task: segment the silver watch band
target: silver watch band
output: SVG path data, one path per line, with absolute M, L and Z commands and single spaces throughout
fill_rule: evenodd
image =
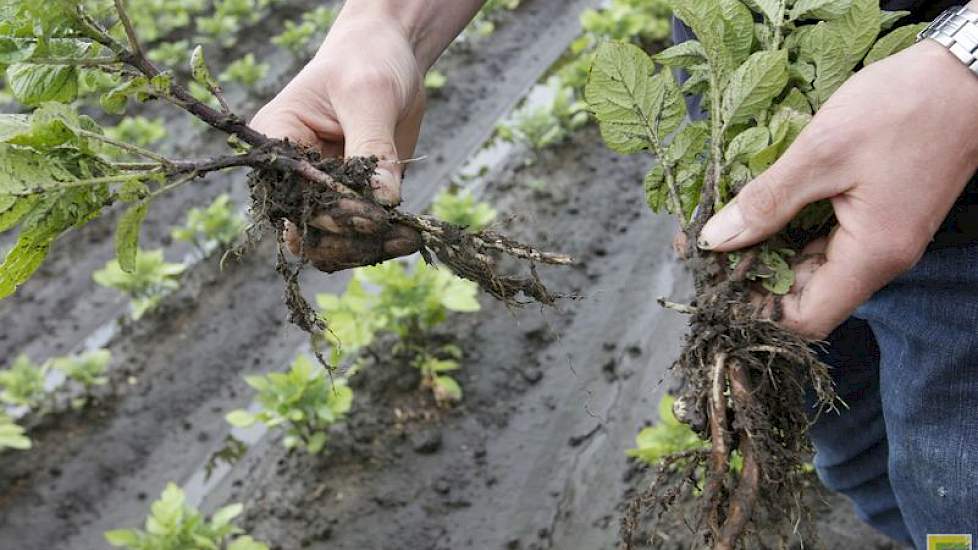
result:
M 978 74 L 978 30 L 978 14 L 962 6 L 946 10 L 922 31 L 918 35 L 918 41 L 929 38 L 943 45 L 973 72 Z

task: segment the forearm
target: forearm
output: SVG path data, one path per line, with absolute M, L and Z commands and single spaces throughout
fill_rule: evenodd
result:
M 406 37 L 413 46 L 420 66 L 426 71 L 472 19 L 486 0 L 347 0 L 337 20 L 337 24 L 356 19 L 384 17 L 396 21 L 403 29 Z

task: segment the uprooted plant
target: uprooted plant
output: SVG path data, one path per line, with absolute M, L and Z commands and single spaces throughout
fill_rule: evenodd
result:
M 378 161 L 374 158 L 325 159 L 295 143 L 268 138 L 251 128 L 231 110 L 199 47 L 190 55 L 193 84 L 210 92 L 218 108 L 199 100 L 168 71 L 162 70 L 146 56 L 122 0 L 53 0 L 47 1 L 1 0 L 0 63 L 7 64 L 7 80 L 17 102 L 36 109 L 29 115 L 0 115 L 0 231 L 19 227 L 18 241 L 0 266 L 0 299 L 11 294 L 39 268 L 56 237 L 101 215 L 110 205 L 127 204 L 115 235 L 118 266 L 127 273 L 135 269 L 140 226 L 153 200 L 210 172 L 241 167 L 251 168 L 252 218 L 251 237 L 272 228 L 278 236 L 280 252 L 277 269 L 284 279 L 291 321 L 312 334 L 322 333 L 327 327 L 301 294 L 297 280 L 305 261 L 289 262 L 282 236 L 286 220 L 300 229 L 302 247 L 314 245 L 323 235 L 307 223 L 315 213 L 335 209 L 341 201 L 350 200 L 379 215 L 380 225 L 405 226 L 421 234 L 421 253 L 428 262 L 436 259 L 460 276 L 473 281 L 497 298 L 515 304 L 520 294 L 545 304 L 555 301 L 531 268 L 531 276 L 521 277 L 499 274 L 492 257 L 498 253 L 534 264 L 569 264 L 572 260 L 565 256 L 543 252 L 491 231 L 473 233 L 436 219 L 382 207 L 373 200 L 370 182 Z M 129 101 L 159 99 L 179 107 L 211 127 L 229 135 L 233 153 L 215 158 L 186 160 L 171 159 L 143 147 L 109 138 L 95 121 L 69 106 L 82 94 L 100 94 L 101 108 L 110 113 L 123 114 Z M 107 150 L 128 152 L 132 160 L 102 154 Z
M 676 415 L 711 443 L 706 451 L 696 449 L 664 462 L 664 470 L 681 459 L 686 476 L 662 476 L 659 480 L 678 479 L 686 488 L 657 483 L 631 505 L 622 522 L 623 547 L 632 549 L 639 520 L 650 507 L 660 513 L 683 489 L 702 496 L 702 517 L 695 523 L 705 542 L 720 550 L 746 545 L 745 537 L 767 531 L 784 537 L 794 534 L 804 515 L 797 498 L 803 484 L 804 463 L 811 451 L 807 437 L 806 388 L 812 388 L 822 408 L 833 406 L 834 393 L 826 367 L 818 361 L 808 341 L 776 325 L 780 299 L 795 282 L 789 259 L 816 237 L 824 236 L 834 223 L 831 207 L 821 202 L 806 208 L 783 232 L 759 246 L 735 255 L 703 252 L 695 245 L 707 220 L 784 152 L 828 98 L 856 69 L 912 44 L 919 25 L 888 30 L 904 13 L 881 12 L 877 0 L 736 0 L 671 0 L 673 12 L 691 28 L 699 39 L 674 46 L 650 58 L 638 47 L 615 43 L 605 44 L 597 52 L 585 96 L 609 146 L 626 155 L 649 149 L 659 160 L 643 182 L 651 209 L 676 214 L 687 241 L 686 260 L 695 278 L 695 301 L 687 307 L 668 304 L 691 315 L 691 331 L 675 369 L 685 383 L 674 408 Z M 683 124 L 687 112 L 686 96 L 700 96 L 707 120 Z M 671 68 L 684 68 L 691 77 L 680 86 L 673 78 Z M 767 303 L 775 318 L 765 319 L 756 303 Z M 743 462 L 738 471 L 729 467 L 734 455 Z

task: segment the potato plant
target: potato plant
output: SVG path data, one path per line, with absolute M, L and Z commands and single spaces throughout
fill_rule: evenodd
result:
M 432 213 L 439 218 L 456 225 L 464 228 L 468 231 L 481 231 L 496 219 L 497 213 L 488 203 L 477 201 L 470 192 L 455 188 L 446 188 L 437 195 L 432 204 Z
M 430 338 L 434 329 L 447 320 L 449 312 L 465 313 L 478 311 L 481 307 L 476 297 L 477 287 L 474 283 L 454 277 L 447 271 L 417 261 L 410 269 L 402 262 L 391 261 L 381 265 L 357 269 L 344 295 L 319 294 L 317 300 L 324 316 L 329 317 L 340 330 L 327 333 L 326 337 L 332 350 L 331 360 L 339 362 L 356 355 L 358 351 L 371 343 L 378 334 L 393 333 L 398 339 L 394 353 L 404 352 L 422 373 L 422 387 L 430 388 L 439 403 L 457 402 L 462 396 L 461 386 L 447 373 L 458 370 L 462 353 L 456 346 L 436 346 Z
M 676 15 L 692 28 L 699 39 L 677 45 L 651 57 L 635 45 L 608 42 L 597 49 L 585 96 L 609 147 L 623 154 L 651 151 L 659 161 L 643 182 L 650 208 L 674 214 L 689 244 L 685 255 L 695 277 L 696 298 L 693 307 L 679 308 L 691 314 L 691 334 L 676 367 L 686 383 L 675 404 L 676 415 L 711 442 L 709 450 L 687 456 L 703 466 L 702 493 L 706 542 L 718 549 L 734 549 L 746 531 L 762 529 L 752 519 L 762 516 L 787 534 L 803 516 L 795 505 L 809 448 L 803 388 L 813 385 L 823 406 L 832 406 L 834 398 L 826 367 L 817 361 L 807 341 L 760 317 L 749 297 L 757 294 L 773 303 L 794 284 L 789 258 L 833 225 L 831 209 L 820 203 L 807 208 L 781 235 L 736 256 L 703 252 L 695 246 L 706 221 L 785 151 L 831 94 L 857 69 L 913 43 L 918 26 L 895 28 L 877 42 L 880 32 L 900 15 L 881 12 L 877 0 L 749 0 L 669 0 Z M 702 96 L 706 120 L 685 124 L 686 96 Z M 623 522 L 623 534 L 628 548 L 638 517 L 634 509 Z M 692 76 L 681 86 L 673 79 L 673 68 L 683 68 Z M 729 466 L 735 449 L 743 459 L 743 470 L 734 474 Z M 646 494 L 643 502 L 666 503 Z
M 543 252 L 493 232 L 471 233 L 435 218 L 408 213 L 375 203 L 370 184 L 378 159 L 326 159 L 294 143 L 269 138 L 255 131 L 233 112 L 199 47 L 190 52 L 189 83 L 152 62 L 123 0 L 1 0 L 0 5 L 0 64 L 6 65 L 6 81 L 15 100 L 31 111 L 26 114 L 0 115 L 0 231 L 18 229 L 18 240 L 0 265 L 0 299 L 10 295 L 39 269 L 57 237 L 102 215 L 110 208 L 124 209 L 115 235 L 117 259 L 105 273 L 105 283 L 127 288 L 131 284 L 119 275 L 136 273 L 140 226 L 156 199 L 215 171 L 249 167 L 254 236 L 265 230 L 278 236 L 281 251 L 277 267 L 286 284 L 286 298 L 292 322 L 313 335 L 322 334 L 327 326 L 303 297 L 297 281 L 304 262 L 290 262 L 281 236 L 286 219 L 302 229 L 306 238 L 318 238 L 307 222 L 313 214 L 333 207 L 341 197 L 368 203 L 382 224 L 407 226 L 420 233 L 426 261 L 437 260 L 461 276 L 474 281 L 493 296 L 512 303 L 519 294 L 549 305 L 555 300 L 535 275 L 521 277 L 496 273 L 494 255 L 508 255 L 528 263 L 566 265 L 573 261 L 564 255 Z M 154 100 L 165 102 L 230 137 L 229 154 L 203 159 L 179 159 L 109 137 L 96 119 L 78 112 L 72 103 L 82 95 L 97 97 L 105 112 L 123 116 L 132 103 Z M 109 156 L 108 149 L 123 149 L 128 158 Z M 196 96 L 187 88 L 191 83 L 199 90 Z
M 177 485 L 169 482 L 158 500 L 152 503 L 150 513 L 145 522 L 145 529 L 119 529 L 106 532 L 105 539 L 111 546 L 133 550 L 267 550 L 269 546 L 253 539 L 231 522 L 243 512 L 243 504 L 232 504 L 219 509 L 208 519 L 196 509 L 186 504 L 186 495 Z
M 25 435 L 25 429 L 19 425 L 4 411 L 0 411 L 0 453 L 7 449 L 18 450 L 28 450 L 32 447 L 32 443 L 29 437 Z
M 573 131 L 582 127 L 589 121 L 585 103 L 577 99 L 573 89 L 563 84 L 559 76 L 552 76 L 547 82 L 546 99 L 539 104 L 527 103 L 516 110 L 509 119 L 497 126 L 497 136 L 504 141 L 520 144 L 533 150 L 537 151 L 563 143 Z
M 52 369 L 62 372 L 68 381 L 81 387 L 81 395 L 72 398 L 72 406 L 77 409 L 85 406 L 91 398 L 95 389 L 100 386 L 106 385 L 109 381 L 106 371 L 111 360 L 111 353 L 105 349 L 99 349 L 76 355 L 52 358 L 49 362 Z
M 13 406 L 25 407 L 30 410 L 47 411 L 50 394 L 45 388 L 45 376 L 48 369 L 46 365 L 35 364 L 27 355 L 22 354 L 16 358 L 8 368 L 0 371 L 0 402 Z
M 319 454 L 327 444 L 329 426 L 341 420 L 351 408 L 354 395 L 344 379 L 332 379 L 328 373 L 317 367 L 309 357 L 300 354 L 286 373 L 273 373 L 263 376 L 246 376 L 244 381 L 258 392 L 259 411 L 253 413 L 245 410 L 235 410 L 226 415 L 227 421 L 233 426 L 245 428 L 257 423 L 261 423 L 271 428 L 278 427 L 284 431 L 283 445 L 288 449 L 301 448 L 312 454 Z
M 172 229 L 171 235 L 175 240 L 192 244 L 200 253 L 205 253 L 219 246 L 225 246 L 231 244 L 239 237 L 246 227 L 247 223 L 243 215 L 236 211 L 228 194 L 221 194 L 206 208 L 192 208 L 187 214 L 186 222 L 183 226 Z
M 147 251 L 136 249 L 134 262 L 129 271 L 125 269 L 118 258 L 111 260 L 100 270 L 93 273 L 93 279 L 99 285 L 117 290 L 130 298 L 130 310 L 132 319 L 137 320 L 147 313 L 156 309 L 167 294 L 179 288 L 180 284 L 179 278 L 186 268 L 184 264 L 166 262 L 162 249 Z

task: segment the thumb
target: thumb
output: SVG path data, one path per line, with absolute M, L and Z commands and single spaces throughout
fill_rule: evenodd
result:
M 798 151 L 796 143 L 793 155 L 791 149 L 779 160 L 741 190 L 735 198 L 709 220 L 702 230 L 697 244 L 700 248 L 718 251 L 731 251 L 755 244 L 776 233 L 788 224 L 802 208 L 815 201 L 833 196 L 840 192 L 832 183 L 820 181 L 807 167 L 808 163 L 804 160 L 794 160 L 805 156 L 804 151 Z
M 336 105 L 337 117 L 343 130 L 345 145 L 345 158 L 374 156 L 378 158 L 379 162 L 372 184 L 374 197 L 379 203 L 389 206 L 396 206 L 401 202 L 400 192 L 402 171 L 395 139 L 395 135 L 399 112 L 393 105 L 383 105 L 390 102 L 381 100 L 372 104 L 356 101 Z

